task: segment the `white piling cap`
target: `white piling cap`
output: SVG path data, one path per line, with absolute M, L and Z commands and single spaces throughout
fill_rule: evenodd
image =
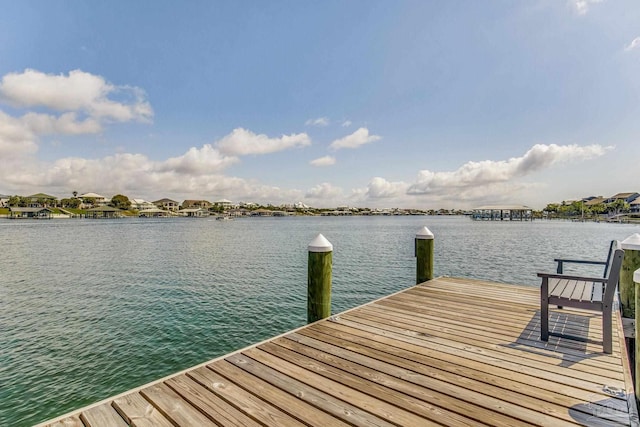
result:
M 635 233 L 627 238 L 621 242 L 621 245 L 622 249 L 627 250 L 636 250 L 640 251 L 640 235 L 639 233 Z
M 634 282 L 639 283 L 640 283 L 640 269 L 639 269 L 635 271 L 633 277 Z
M 425 226 L 420 229 L 416 235 L 416 239 L 425 240 L 433 240 L 434 236 L 432 232 Z
M 308 252 L 329 252 L 333 251 L 333 246 L 322 234 L 318 234 L 312 242 L 308 246 Z

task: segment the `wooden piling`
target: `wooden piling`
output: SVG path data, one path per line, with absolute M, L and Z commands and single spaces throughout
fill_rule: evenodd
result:
M 419 284 L 434 278 L 433 262 L 434 258 L 434 234 L 425 226 L 416 234 L 415 241 L 415 255 L 417 259 L 416 276 L 416 284 Z
M 639 397 L 640 393 L 640 313 L 636 312 L 635 319 L 635 335 L 634 370 L 635 389 L 636 391 L 636 401 L 640 407 L 640 401 Z M 635 290 L 635 300 L 636 306 L 640 306 L 640 269 L 638 269 L 633 273 L 633 278 Z
M 622 307 L 622 316 L 628 318 L 635 318 L 636 296 L 634 281 L 634 272 L 640 268 L 640 234 L 636 233 L 621 242 L 621 246 L 625 253 L 621 269 L 619 282 L 620 300 Z
M 333 245 L 321 234 L 320 234 L 308 245 L 308 281 L 307 304 L 308 324 L 321 319 L 331 316 L 331 295 L 332 273 L 332 257 Z

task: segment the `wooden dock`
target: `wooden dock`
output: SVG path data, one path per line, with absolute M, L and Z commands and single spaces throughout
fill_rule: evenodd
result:
M 638 425 L 633 388 L 619 318 L 614 324 L 614 344 L 611 356 L 601 352 L 601 316 L 582 311 L 551 310 L 550 330 L 569 332 L 594 341 L 585 343 L 552 336 L 547 344 L 540 341 L 539 289 L 445 276 L 422 284 L 144 386 L 40 425 L 53 426 L 300 426 L 524 426 L 599 426 Z

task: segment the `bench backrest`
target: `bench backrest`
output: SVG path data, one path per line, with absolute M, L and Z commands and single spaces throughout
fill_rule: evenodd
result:
M 608 276 L 604 276 L 608 278 L 605 288 L 605 293 L 603 297 L 603 302 L 611 304 L 612 303 L 614 294 L 619 281 L 621 268 L 624 255 L 624 251 L 621 247 L 621 243 L 618 241 L 612 241 L 610 252 L 606 268 L 608 269 Z
M 615 248 L 616 248 L 619 243 L 617 240 L 612 240 L 610 243 L 603 274 L 603 276 L 605 279 L 608 275 L 610 265 L 612 260 L 612 256 Z

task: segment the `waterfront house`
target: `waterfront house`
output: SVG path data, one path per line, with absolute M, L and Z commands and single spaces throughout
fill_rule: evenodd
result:
M 131 205 L 131 209 L 135 209 L 139 211 L 154 209 L 157 209 L 157 207 L 154 203 L 141 199 L 137 199 L 133 198 L 135 199 L 130 199 Z
M 637 197 L 636 199 L 629 203 L 630 207 L 630 212 L 634 214 L 640 214 L 640 197 Z
M 638 198 L 640 194 L 636 192 L 629 192 L 627 193 L 618 193 L 610 198 L 608 199 L 608 203 L 611 203 L 616 201 L 617 200 L 622 200 L 626 203 L 629 203 L 633 201 Z
M 13 219 L 51 219 L 53 213 L 51 209 L 44 207 L 9 207 L 9 214 L 8 218 Z
M 213 206 L 212 205 L 211 203 L 205 200 L 184 200 L 181 206 L 182 210 L 189 209 L 208 209 Z
M 39 193 L 24 197 L 29 200 L 29 207 L 36 208 L 43 208 L 52 206 L 56 206 L 57 202 L 57 197 L 53 196 L 42 193 Z
M 8 206 L 8 202 L 11 196 L 7 195 L 1 195 L 0 193 L 0 208 Z
M 88 192 L 77 197 L 83 201 L 79 208 L 84 209 L 95 207 L 106 206 L 111 200 L 103 196 L 92 192 Z
M 583 203 L 585 207 L 590 207 L 598 205 L 607 203 L 607 199 L 601 196 L 597 196 L 599 197 L 593 197 Z
M 178 211 L 179 209 L 179 203 L 176 201 L 166 198 L 162 198 L 164 199 L 157 200 L 152 203 L 158 207 L 158 208 L 170 211 Z
M 213 204 L 215 206 L 221 207 L 223 210 L 227 210 L 233 208 L 233 202 L 229 200 L 225 199 L 219 199 L 221 200 L 214 201 Z

